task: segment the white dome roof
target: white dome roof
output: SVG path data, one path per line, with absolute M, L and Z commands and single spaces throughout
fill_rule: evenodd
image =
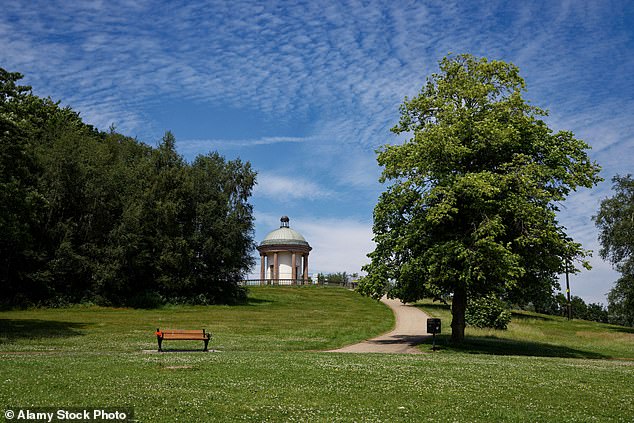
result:
M 288 218 L 284 216 L 281 220 L 282 226 L 279 228 L 268 233 L 260 245 L 262 246 L 269 245 L 296 245 L 309 246 L 308 242 L 305 239 L 300 233 L 288 227 Z

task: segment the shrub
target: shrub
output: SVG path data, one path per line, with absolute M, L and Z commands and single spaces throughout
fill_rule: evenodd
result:
M 467 324 L 475 327 L 484 328 L 489 328 L 506 330 L 511 318 L 511 313 L 506 303 L 492 296 L 488 296 L 471 300 L 467 307 L 465 318 Z
M 151 309 L 158 308 L 165 304 L 164 298 L 158 293 L 154 291 L 145 291 L 141 293 L 133 296 L 127 301 L 127 305 L 133 308 L 144 309 Z

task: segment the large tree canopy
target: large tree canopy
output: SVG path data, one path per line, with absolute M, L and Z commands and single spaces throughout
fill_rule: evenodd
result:
M 630 175 L 623 177 L 618 175 L 613 178 L 613 187 L 615 195 L 602 201 L 598 214 L 594 218 L 596 224 L 600 231 L 599 238 L 601 245 L 600 255 L 605 259 L 609 260 L 622 275 L 608 295 L 608 309 L 611 322 L 630 326 L 634 326 L 634 181 Z
M 79 114 L 52 101 L 34 96 L 29 87 L 17 85 L 22 75 L 0 69 L 0 286 L 2 290 L 1 304 L 61 304 L 84 301 L 104 304 L 153 305 L 164 299 L 201 303 L 234 301 L 245 294 L 237 284 L 252 264 L 253 232 L 252 206 L 248 202 L 255 180 L 255 174 L 249 163 L 225 159 L 217 153 L 202 155 L 189 164 L 176 152 L 174 136 L 168 131 L 156 149 L 115 132 L 101 132 L 81 121 Z
M 452 298 L 452 340 L 459 343 L 464 337 L 464 316 L 468 299 L 491 295 L 522 295 L 547 291 L 550 296 L 558 274 L 564 270 L 566 260 L 583 260 L 586 254 L 580 244 L 571 240 L 556 219 L 557 206 L 577 187 L 591 187 L 599 181 L 597 165 L 589 160 L 586 152 L 588 145 L 566 130 L 555 133 L 540 119 L 546 112 L 527 103 L 522 96 L 525 84 L 515 65 L 465 55 L 445 57 L 440 63 L 440 73 L 431 76 L 418 96 L 402 103 L 399 123 L 391 131 L 413 135 L 403 145 L 388 145 L 378 152 L 378 162 L 383 168 L 381 183 L 390 182 L 374 210 L 375 251 L 369 254 L 372 262 L 364 268 L 369 273 L 360 286 L 361 291 L 378 299 L 384 292 L 408 302 L 425 297 Z

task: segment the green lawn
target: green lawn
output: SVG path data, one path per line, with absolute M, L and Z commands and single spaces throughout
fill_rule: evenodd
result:
M 0 312 L 0 351 L 67 351 L 135 352 L 157 348 L 155 328 L 192 329 L 205 329 L 212 332 L 213 339 L 209 347 L 226 351 L 278 351 L 323 350 L 357 342 L 390 329 L 394 323 L 392 314 L 389 309 L 373 300 L 343 289 L 315 287 L 259 287 L 250 289 L 249 304 L 238 306 L 170 306 L 154 310 L 123 309 L 79 306 L 62 309 L 38 309 L 23 311 Z M 202 348 L 203 342 L 165 341 L 164 349 Z
M 177 307 L 154 310 L 107 309 L 74 307 L 69 309 L 0 312 L 0 404 L 7 406 L 27 406 L 134 407 L 136 419 L 146 421 L 306 421 L 405 421 L 562 421 L 632 421 L 634 417 L 634 361 L 585 358 L 561 358 L 539 353 L 549 341 L 538 338 L 532 354 L 517 355 L 507 348 L 506 355 L 491 355 L 480 349 L 460 351 L 444 347 L 440 352 L 417 355 L 341 354 L 312 351 L 332 348 L 385 331 L 394 323 L 388 309 L 378 303 L 343 289 L 285 288 L 252 288 L 250 304 L 242 306 Z M 175 352 L 160 354 L 143 352 L 155 348 L 155 326 L 180 328 L 205 327 L 216 335 L 210 346 L 221 353 Z M 597 346 L 565 344 L 565 349 L 584 351 L 586 355 L 631 357 L 632 333 L 622 332 L 624 345 L 602 353 Z M 201 348 L 202 342 L 179 342 L 173 348 Z M 545 322 L 535 317 L 534 322 L 526 320 L 523 324 L 542 326 Z M 450 322 L 443 318 L 444 329 Z
M 466 342 L 459 348 L 451 347 L 448 342 L 451 331 L 450 325 L 451 317 L 449 306 L 429 301 L 421 301 L 418 306 L 431 316 L 442 318 L 442 335 L 437 337 L 437 344 L 442 347 L 444 352 L 461 352 L 505 355 L 605 359 L 634 359 L 634 328 L 630 328 L 575 319 L 569 321 L 564 317 L 544 315 L 525 311 L 514 311 L 511 323 L 506 331 L 468 327 L 465 332 Z

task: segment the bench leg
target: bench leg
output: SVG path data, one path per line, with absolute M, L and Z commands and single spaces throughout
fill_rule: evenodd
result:
M 208 351 L 208 347 L 209 339 L 204 339 L 204 350 L 202 350 L 206 352 Z

